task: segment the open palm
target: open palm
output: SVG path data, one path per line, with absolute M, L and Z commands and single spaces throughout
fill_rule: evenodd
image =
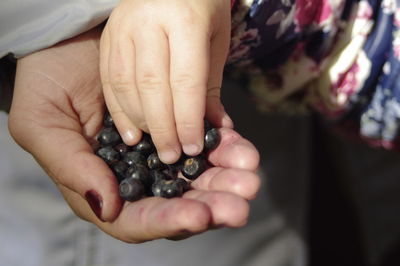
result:
M 223 226 L 236 227 L 244 225 L 248 217 L 249 207 L 247 200 L 254 198 L 260 186 L 259 178 L 255 173 L 260 158 L 254 146 L 233 130 L 226 128 L 220 128 L 222 140 L 218 148 L 211 153 L 208 158 L 215 166 L 202 174 L 192 185 L 194 189 L 187 192 L 181 198 L 167 199 L 156 197 L 150 197 L 131 203 L 121 201 L 118 195 L 118 185 L 112 172 L 104 162 L 93 153 L 95 137 L 101 127 L 104 110 L 104 102 L 98 68 L 98 41 L 101 33 L 99 29 L 95 29 L 50 48 L 37 52 L 19 60 L 13 101 L 9 119 L 9 129 L 16 142 L 33 155 L 55 183 L 72 209 L 79 217 L 95 224 L 101 229 L 112 236 L 126 242 L 137 243 L 159 238 L 178 238 L 202 232 L 211 228 Z

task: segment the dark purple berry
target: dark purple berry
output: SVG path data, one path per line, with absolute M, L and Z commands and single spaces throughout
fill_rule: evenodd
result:
M 183 152 L 177 162 L 173 163 L 174 164 L 169 164 L 167 165 L 167 169 L 170 175 L 175 176 L 181 171 L 185 160 L 188 158 Z
M 152 196 L 154 196 L 152 190 L 153 185 L 161 181 L 169 180 L 173 179 L 173 177 L 162 171 L 158 170 L 152 170 L 149 172 L 150 184 L 146 188 L 147 195 Z
M 163 184 L 163 181 L 158 181 L 160 182 L 153 183 L 151 189 L 152 195 L 156 197 L 161 197 Z
M 103 123 L 104 127 L 113 127 L 114 125 L 113 119 L 109 113 L 107 111 L 104 116 Z
M 109 146 L 105 147 L 103 147 L 97 150 L 96 154 L 101 158 L 107 163 L 110 164 L 119 160 L 120 158 L 120 157 L 119 153 Z
M 192 180 L 196 179 L 199 176 L 206 170 L 207 166 L 206 160 L 202 157 L 201 156 L 197 156 L 195 157 L 191 157 L 185 160 L 181 171 L 183 175 L 184 176 L 189 179 Z
M 128 168 L 125 173 L 125 178 L 130 178 L 139 180 L 145 185 L 150 185 L 151 181 L 147 167 L 139 164 L 135 165 L 133 165 Z
M 176 180 L 160 180 L 160 181 L 153 184 L 152 189 L 153 195 L 156 196 L 166 198 L 180 197 L 183 193 L 183 189 L 181 184 L 176 182 L 174 181 Z
M 160 181 L 161 180 L 170 180 L 174 178 L 172 177 L 166 173 L 162 171 L 158 170 L 152 170 L 149 172 L 149 176 L 152 184 Z
M 187 181 L 182 178 L 177 178 L 176 180 L 175 178 L 175 182 L 181 186 L 182 186 L 182 189 L 183 193 L 191 189 L 190 185 Z
M 221 140 L 221 137 L 219 132 L 216 128 L 212 128 L 206 132 L 204 139 L 204 149 L 208 151 L 215 149 L 219 144 Z
M 125 173 L 128 168 L 129 165 L 126 163 L 122 161 L 117 161 L 113 163 L 110 166 L 119 183 L 125 178 Z
M 209 121 L 205 119 L 204 120 L 204 132 L 206 132 L 211 129 L 212 129 L 212 127 Z
M 122 156 L 128 152 L 129 150 L 129 146 L 127 146 L 127 145 L 123 143 L 120 143 L 115 146 L 114 147 L 115 150 L 120 153 L 121 157 Z
M 109 127 L 107 128 L 103 128 L 100 132 L 97 138 L 97 139 L 102 146 L 114 146 L 120 143 L 121 142 L 121 138 L 119 134 L 116 129 L 112 128 L 113 127 Z
M 139 143 L 135 144 L 137 145 L 132 146 L 132 151 L 136 151 L 146 156 L 153 152 L 154 150 L 154 146 L 152 141 L 150 135 L 146 134 L 143 134 L 143 136 Z
M 169 174 L 175 176 L 180 172 L 182 168 L 182 164 L 180 163 L 175 163 L 173 164 L 167 165 L 167 169 Z
M 97 139 L 101 148 L 96 151 L 97 155 L 107 162 L 120 184 L 119 189 L 120 196 L 127 201 L 135 201 L 147 196 L 157 196 L 166 198 L 179 197 L 184 193 L 191 189 L 189 180 L 194 180 L 205 171 L 208 166 L 205 156 L 207 151 L 213 150 L 219 145 L 221 138 L 219 131 L 215 128 L 206 120 L 204 120 L 204 148 L 202 153 L 195 157 L 189 157 L 184 153 L 176 163 L 170 164 L 165 164 L 160 160 L 150 135 L 145 132 L 139 143 L 133 146 L 128 146 L 124 144 L 115 126 L 112 118 L 107 111 L 103 121 L 104 127 L 99 133 Z M 187 179 L 177 177 L 180 171 Z
M 139 180 L 131 178 L 127 178 L 123 180 L 122 181 L 119 186 L 119 194 L 124 200 L 133 202 L 138 200 L 142 198 L 145 194 L 145 190 L 144 186 Z
M 131 166 L 136 164 L 145 165 L 147 164 L 145 156 L 143 155 L 139 152 L 131 151 L 133 152 L 127 152 L 127 153 L 123 155 L 123 161 L 127 163 Z
M 148 168 L 152 170 L 159 169 L 165 169 L 167 167 L 160 159 L 157 153 L 158 152 L 154 152 L 148 156 L 147 160 L 147 164 Z

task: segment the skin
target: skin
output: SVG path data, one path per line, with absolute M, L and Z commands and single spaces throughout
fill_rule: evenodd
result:
M 177 161 L 182 150 L 189 155 L 198 155 L 203 147 L 203 120 L 205 116 L 214 126 L 232 128 L 233 124 L 220 101 L 220 93 L 223 71 L 230 44 L 230 0 L 147 0 L 122 0 L 113 11 L 108 21 L 101 38 L 100 53 L 101 75 L 107 106 L 125 143 L 132 145 L 139 141 L 142 130 L 151 133 L 160 158 L 165 164 Z
M 249 212 L 248 200 L 253 199 L 259 189 L 260 181 L 255 172 L 258 166 L 259 154 L 253 145 L 230 128 L 221 128 L 222 141 L 218 148 L 209 155 L 209 160 L 216 166 L 203 173 L 193 184 L 194 189 L 184 194 L 182 198 L 166 199 L 156 197 L 146 198 L 136 202 L 122 202 L 118 196 L 118 188 L 114 176 L 106 164 L 92 153 L 96 135 L 101 127 L 105 108 L 98 66 L 99 62 L 99 47 L 100 29 L 95 29 L 50 48 L 35 53 L 18 60 L 14 97 L 9 118 L 9 129 L 16 142 L 29 152 L 46 171 L 57 186 L 71 208 L 79 217 L 96 225 L 103 231 L 116 238 L 129 243 L 138 243 L 159 238 L 180 239 L 214 228 L 223 226 L 234 227 L 242 226 L 246 223 Z M 85 198 L 88 191 L 95 191 L 101 202 L 101 211 L 97 217 Z

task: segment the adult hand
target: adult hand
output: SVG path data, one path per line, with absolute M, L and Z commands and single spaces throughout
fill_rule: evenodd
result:
M 122 202 L 118 195 L 118 185 L 112 172 L 104 162 L 94 154 L 92 146 L 101 127 L 104 110 L 104 104 L 98 67 L 98 40 L 100 36 L 100 30 L 96 29 L 89 32 L 45 50 L 34 53 L 18 61 L 14 97 L 9 119 L 9 128 L 14 139 L 38 161 L 55 183 L 72 209 L 79 217 L 95 224 L 103 231 L 123 241 L 136 243 L 159 238 L 173 238 L 188 234 L 195 234 L 217 226 L 239 227 L 245 224 L 249 212 L 248 199 L 254 198 L 259 188 L 259 178 L 254 172 L 258 165 L 259 156 L 254 146 L 231 129 L 221 128 L 222 141 L 218 148 L 210 153 L 209 160 L 216 166 L 206 171 L 192 184 L 194 189 L 184 194 L 181 198 L 167 199 L 156 197 L 150 197 L 134 202 Z
M 106 102 L 111 115 L 125 143 L 131 145 L 136 144 L 142 135 L 140 129 L 151 134 L 161 160 L 166 163 L 172 163 L 178 160 L 183 149 L 186 154 L 194 156 L 200 153 L 203 147 L 203 121 L 205 117 L 215 126 L 232 128 L 233 124 L 220 101 L 220 93 L 223 71 L 230 44 L 230 2 L 226 0 L 148 0 L 122 0 L 113 11 L 103 33 L 100 46 L 101 56 L 100 64 Z

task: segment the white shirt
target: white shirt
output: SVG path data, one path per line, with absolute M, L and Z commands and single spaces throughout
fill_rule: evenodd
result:
M 33 52 L 50 46 L 61 41 L 77 35 L 103 22 L 109 15 L 113 7 L 117 4 L 118 0 L 1 0 L 0 5 L 0 58 L 9 53 L 13 53 L 18 58 Z

